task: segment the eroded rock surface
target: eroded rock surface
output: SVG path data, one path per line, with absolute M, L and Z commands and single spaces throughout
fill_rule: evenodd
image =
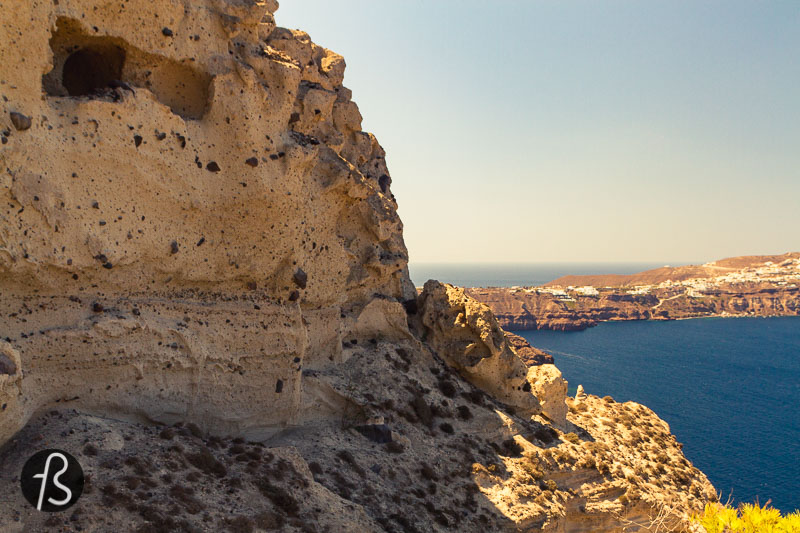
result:
M 505 334 L 487 306 L 465 295 L 463 289 L 431 280 L 426 283 L 419 300 L 419 304 L 425 339 L 439 355 L 467 379 L 499 399 L 526 411 L 542 412 L 537 400 L 530 392 L 530 385 L 527 380 L 528 369 L 507 342 Z
M 210 1 L 200 2 L 123 2 L 115 5 L 81 1 L 41 4 L 15 1 L 2 25 L 4 52 L 0 61 L 3 127 L 0 230 L 0 310 L 3 337 L 19 351 L 26 379 L 23 400 L 3 413 L 18 422 L 0 435 L 4 439 L 38 409 L 63 400 L 94 411 L 128 413 L 166 422 L 186 420 L 213 431 L 262 434 L 296 421 L 302 394 L 300 370 L 340 359 L 342 335 L 374 298 L 399 302 L 415 297 L 407 273 L 407 257 L 383 151 L 373 136 L 360 130 L 361 116 L 343 84 L 344 58 L 312 43 L 304 32 L 275 29 L 272 3 Z M 280 380 L 285 384 L 280 393 L 270 384 Z M 20 128 L 22 114 L 33 124 Z
M 554 360 L 551 354 L 532 346 L 525 338 L 510 332 L 506 332 L 506 340 L 527 366 L 536 366 L 546 364 L 553 364 Z

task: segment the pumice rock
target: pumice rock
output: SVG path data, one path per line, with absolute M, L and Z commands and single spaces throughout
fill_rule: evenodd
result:
M 419 305 L 424 339 L 449 365 L 461 373 L 463 377 L 488 393 L 525 413 L 542 414 L 560 429 L 566 427 L 566 402 L 567 382 L 562 378 L 561 373 L 554 364 L 540 364 L 527 367 L 517 353 L 515 345 L 524 349 L 527 343 L 521 343 L 502 330 L 487 306 L 465 295 L 463 289 L 432 280 L 427 282 L 419 299 Z
M 306 33 L 281 30 L 259 38 L 261 21 L 270 18 L 270 3 L 201 1 L 185 9 L 177 4 L 126 4 L 97 10 L 94 1 L 55 3 L 44 10 L 20 1 L 14 18 L 3 25 L 4 42 L 15 43 L 2 58 L 4 106 L 25 109 L 47 125 L 13 137 L 2 153 L 2 249 L 0 256 L 2 331 L 21 352 L 27 393 L 17 426 L 35 411 L 65 396 L 100 413 L 110 409 L 164 421 L 186 419 L 209 431 L 243 431 L 249 426 L 280 428 L 294 420 L 302 392 L 299 368 L 324 356 L 308 352 L 309 338 L 337 339 L 343 322 L 377 297 L 400 301 L 413 296 L 395 201 L 389 192 L 383 153 L 373 137 L 360 131 L 360 116 L 342 84 L 344 63 L 341 57 L 311 43 Z M 239 392 L 234 400 L 204 397 L 204 382 Z M 281 396 L 258 389 L 261 379 L 288 383 Z M 244 171 L 241 153 L 270 162 Z M 6 114 L 17 129 L 25 129 L 25 117 L 13 111 Z M 89 383 L 99 380 L 114 384 L 107 392 Z M 132 22 L 149 19 L 159 27 Z M 173 33 L 165 41 L 164 22 Z M 70 363 L 52 364 L 55 357 Z
M 466 296 L 462 289 L 430 279 L 424 286 L 419 305 L 421 320 L 425 330 L 425 339 L 449 365 L 456 369 L 467 379 L 482 389 L 510 405 L 532 413 L 541 413 L 541 408 L 528 380 L 528 368 L 511 348 L 503 332 L 488 307 Z
M 26 504 L 18 489 L 20 470 L 33 449 L 57 446 L 77 456 L 90 480 L 70 523 L 87 531 L 520 531 L 617 531 L 658 514 L 677 522 L 714 492 L 704 475 L 686 461 L 667 426 L 646 408 L 589 397 L 578 405 L 566 396 L 566 383 L 548 356 L 506 335 L 489 309 L 454 287 L 431 281 L 419 296 L 408 277 L 408 257 L 384 151 L 374 136 L 361 130 L 361 116 L 344 81 L 345 59 L 313 43 L 305 32 L 275 27 L 276 1 L 230 0 L 104 2 L 76 0 L 43 3 L 9 0 L 0 29 L 0 327 L 0 494 L 0 531 L 48 531 L 60 524 Z
M 576 393 L 574 398 L 576 402 L 581 402 L 585 400 L 587 396 L 582 385 L 583 384 L 579 384 L 577 388 Z

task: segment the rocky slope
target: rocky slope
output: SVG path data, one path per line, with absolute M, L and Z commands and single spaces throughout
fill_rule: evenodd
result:
M 604 321 L 621 320 L 663 320 L 717 316 L 800 316 L 800 252 L 776 256 L 753 256 L 730 258 L 699 266 L 666 267 L 632 275 L 566 276 L 540 287 L 522 288 L 469 288 L 467 294 L 489 305 L 503 327 L 515 330 L 548 329 L 553 330 L 581 330 Z
M 687 463 L 665 424 L 643 407 L 588 398 L 566 401 L 566 383 L 546 356 L 506 335 L 489 309 L 456 288 L 431 281 L 418 296 L 407 275 L 407 255 L 383 150 L 372 135 L 361 130 L 361 116 L 343 84 L 344 59 L 312 43 L 307 34 L 275 27 L 276 1 L 220 0 L 109 3 L 84 0 L 45 3 L 9 0 L 0 29 L 0 197 L 0 483 L 0 531 L 244 531 L 267 530 L 302 531 L 618 531 L 657 515 L 677 520 L 714 494 L 705 476 Z M 61 447 L 77 456 L 90 476 L 87 492 L 71 511 L 46 517 L 26 504 L 16 487 L 21 466 L 34 450 Z

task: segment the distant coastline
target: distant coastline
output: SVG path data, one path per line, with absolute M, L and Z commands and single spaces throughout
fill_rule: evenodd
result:
M 631 274 L 676 263 L 654 262 L 581 262 L 510 263 L 471 263 L 467 264 L 455 263 L 427 262 L 422 263 L 413 262 L 409 264 L 410 277 L 417 287 L 421 287 L 430 278 L 461 287 L 493 287 L 536 286 L 543 285 L 559 277 L 567 275 L 611 274 Z
M 737 317 L 800 316 L 800 252 L 773 256 L 746 256 L 725 259 L 701 265 L 663 267 L 635 273 L 600 273 L 563 276 L 541 285 L 502 287 L 469 287 L 466 293 L 491 307 L 503 328 L 510 330 L 552 330 L 569 331 L 582 330 L 607 321 L 648 320 L 671 320 L 713 317 Z

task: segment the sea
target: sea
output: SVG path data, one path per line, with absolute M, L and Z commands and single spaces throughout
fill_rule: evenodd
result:
M 589 394 L 612 397 L 618 401 L 635 401 L 651 408 L 666 422 L 683 446 L 686 457 L 705 473 L 720 494 L 722 501 L 767 503 L 786 513 L 800 508 L 800 317 L 770 318 L 707 318 L 666 322 L 640 321 L 604 323 L 581 332 L 516 331 L 535 346 L 550 352 L 568 382 L 571 395 L 581 383 Z M 416 286 L 431 278 L 466 286 L 492 286 L 537 285 L 566 274 L 611 273 L 627 274 L 643 270 L 642 264 L 594 265 L 587 264 L 537 265 L 486 265 L 478 266 L 412 265 L 411 274 Z
M 498 264 L 494 263 L 476 264 L 424 263 L 409 263 L 410 278 L 419 288 L 430 278 L 464 287 L 504 287 L 541 285 L 565 275 L 618 274 L 632 274 L 651 269 L 665 266 L 665 263 L 545 263 L 523 264 Z

